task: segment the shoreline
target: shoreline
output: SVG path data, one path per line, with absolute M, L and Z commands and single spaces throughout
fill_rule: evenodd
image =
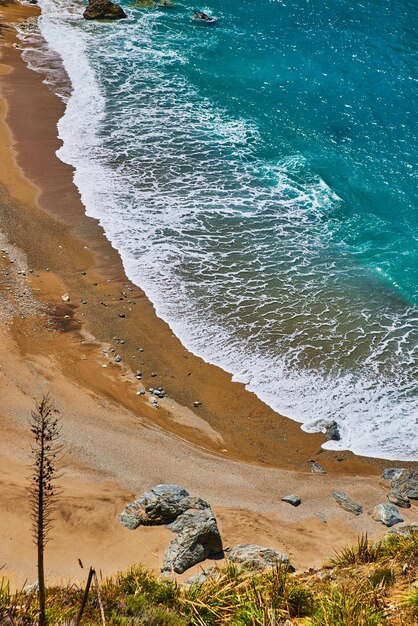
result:
M 344 489 L 371 504 L 379 496 L 384 502 L 385 486 L 379 480 L 380 468 L 397 463 L 321 449 L 324 435 L 303 433 L 299 423 L 278 415 L 227 373 L 186 351 L 165 322 L 156 317 L 153 306 L 140 289 L 126 278 L 118 252 L 113 249 L 96 219 L 87 217 L 73 181 L 73 171 L 54 154 L 60 145 L 55 127 L 66 106 L 23 61 L 12 30 L 8 28 L 0 41 L 1 127 L 0 133 L 3 170 L 0 174 L 0 231 L 21 251 L 25 275 L 13 276 L 14 284 L 25 284 L 28 310 L 17 297 L 6 323 L 0 322 L 3 346 L 0 352 L 0 392 L 6 400 L 0 405 L 5 463 L 0 468 L 2 486 L 12 480 L 22 500 L 28 439 L 24 419 L 41 390 L 49 389 L 65 419 L 66 463 L 68 470 L 68 500 L 63 503 L 60 518 L 69 537 L 77 537 L 77 523 L 87 528 L 82 516 L 95 502 L 94 521 L 99 526 L 102 543 L 89 532 L 80 543 L 91 561 L 96 547 L 108 546 L 104 571 L 110 573 L 132 562 L 132 550 L 137 549 L 139 535 L 122 529 L 114 519 L 119 507 L 156 482 L 181 482 L 195 495 L 203 496 L 214 506 L 227 542 L 252 541 L 292 552 L 299 568 L 327 557 L 328 541 L 339 547 L 365 531 L 376 538 L 385 531 L 364 514 L 359 521 L 340 510 L 330 495 L 334 487 Z M 157 569 L 167 536 L 165 529 L 147 529 L 140 537 L 150 544 L 141 560 Z M 280 494 L 292 487 L 309 500 L 304 510 L 289 511 L 280 501 Z M 9 22 L 40 11 L 30 5 L 0 4 L 0 13 Z M 168 391 L 158 410 L 152 407 L 148 394 L 138 396 L 136 391 L 159 385 Z M 15 519 L 16 495 L 6 492 L 8 517 L 2 524 L 1 536 L 6 536 Z M 66 538 L 66 553 L 56 547 L 54 579 L 61 579 L 72 543 Z M 327 476 L 310 475 L 308 460 L 318 460 L 327 469 Z M 23 520 L 12 543 L 20 542 L 27 526 Z M 10 276 L 13 272 L 10 254 L 3 254 L 3 262 Z M 25 571 L 24 560 L 11 556 L 16 570 Z M 121 541 L 117 557 L 110 547 L 111 537 Z M 318 517 L 320 511 L 335 522 L 331 529 Z M 415 505 L 405 514 L 405 521 L 414 519 Z M 143 372 L 141 382 L 135 379 L 137 369 Z M 101 500 L 100 488 L 104 488 L 107 500 Z M 121 364 L 115 363 L 114 355 L 122 355 Z M 78 508 L 75 493 L 83 494 Z M 29 115 L 26 94 L 31 93 Z M 69 294 L 69 302 L 62 301 L 63 294 Z M 68 575 L 76 576 L 76 564 Z M 417 464 L 402 461 L 403 467 Z
M 232 382 L 232 376 L 216 366 L 208 364 L 185 349 L 166 323 L 157 317 L 153 306 L 141 289 L 127 279 L 118 253 L 109 242 L 97 220 L 86 216 L 78 191 L 73 182 L 73 169 L 61 162 L 55 154 L 61 143 L 57 137 L 56 125 L 65 110 L 65 104 L 42 83 L 41 75 L 27 68 L 16 48 L 10 48 L 3 52 L 3 63 L 13 65 L 14 72 L 6 75 L 8 110 L 6 122 L 15 143 L 16 162 L 22 176 L 31 182 L 37 192 L 33 199 L 40 210 L 56 219 L 71 236 L 78 253 L 83 242 L 79 267 L 86 275 L 75 272 L 69 259 L 64 264 L 50 251 L 47 266 L 62 276 L 69 292 L 80 294 L 80 299 L 76 303 L 76 314 L 83 313 L 83 324 L 98 340 L 110 343 L 114 335 L 126 335 L 124 347 L 117 347 L 124 361 L 134 372 L 139 360 L 129 356 L 142 346 L 150 361 L 143 373 L 142 381 L 147 389 L 158 381 L 179 404 L 193 410 L 193 401 L 203 401 L 198 415 L 224 436 L 227 449 L 234 458 L 276 466 L 294 466 L 302 469 L 309 460 L 320 455 L 324 461 L 335 462 L 335 457 L 341 455 L 360 465 L 380 465 L 386 461 L 357 456 L 349 452 L 326 451 L 319 447 L 326 439 L 321 433 L 306 433 L 301 430 L 301 424 L 278 414 L 260 400 L 241 383 Z M 245 429 L 253 439 L 252 445 L 236 446 L 231 435 L 240 435 L 243 418 L 234 417 L 238 413 L 251 417 Z M 126 305 L 118 306 L 120 291 L 133 289 L 130 296 L 136 307 L 121 321 L 118 312 L 127 309 Z M 285 436 L 294 456 L 277 462 L 277 449 L 272 440 L 276 435 L 278 444 Z M 20 90 L 22 82 L 32 94 L 30 117 Z M 88 306 L 80 306 L 80 300 L 87 300 Z M 135 408 L 145 404 L 136 399 Z M 10 239 L 15 234 L 10 223 Z M 304 451 L 300 450 L 300 440 L 303 440 Z M 158 377 L 151 377 L 151 372 L 158 372 Z M 42 158 L 35 158 L 40 150 Z M 96 290 L 92 285 L 99 280 Z M 262 431 L 268 432 L 268 436 L 262 436 Z M 26 252 L 31 246 L 23 245 Z M 154 351 L 159 355 L 153 359 Z

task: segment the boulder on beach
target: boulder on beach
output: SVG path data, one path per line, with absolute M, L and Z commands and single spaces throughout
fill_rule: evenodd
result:
M 389 527 L 404 521 L 395 505 L 386 503 L 382 503 L 375 506 L 370 514 L 374 520 L 379 522 Z
M 165 525 L 173 532 L 177 534 L 176 538 L 169 544 L 164 556 L 162 572 L 167 573 L 175 572 L 182 573 L 194 565 L 211 556 L 222 556 L 222 541 L 215 516 L 209 504 L 200 498 L 191 496 L 184 488 L 171 484 L 161 484 L 155 486 L 132 503 L 128 504 L 119 516 L 120 523 L 132 531 L 140 526 Z
M 109 0 L 89 0 L 89 3 L 83 14 L 83 17 L 88 20 L 116 20 L 126 18 L 126 14 L 120 5 L 114 3 Z
M 388 492 L 387 497 L 389 502 L 393 504 L 402 508 L 410 508 L 411 506 L 410 502 L 408 497 L 404 495 L 395 489 L 392 489 Z
M 140 526 L 146 526 L 170 524 L 180 515 L 189 509 L 196 509 L 201 510 L 210 508 L 208 503 L 199 498 L 191 497 L 185 489 L 171 484 L 161 484 L 154 487 L 148 492 L 146 492 L 135 501 L 127 505 L 118 518 L 121 524 L 132 531 Z
M 289 559 L 287 555 L 271 548 L 267 548 L 256 544 L 236 544 L 225 550 L 225 556 L 229 561 L 246 569 L 258 571 L 273 567 L 278 564 L 284 564 L 289 566 Z
M 207 557 L 223 556 L 223 550 L 222 542 L 215 516 L 210 508 L 199 511 L 195 510 L 186 512 L 178 517 L 169 527 L 174 532 L 178 533 L 176 537 L 169 545 L 165 553 L 163 563 L 162 572 L 168 573 L 173 571 L 180 574 L 199 562 L 204 561 Z
M 343 509 L 356 515 L 360 515 L 363 511 L 363 507 L 352 500 L 343 492 L 333 491 L 333 496 L 337 502 Z
M 383 471 L 382 476 L 383 479 L 390 481 L 393 489 L 410 499 L 418 499 L 418 471 L 405 468 L 388 468 Z

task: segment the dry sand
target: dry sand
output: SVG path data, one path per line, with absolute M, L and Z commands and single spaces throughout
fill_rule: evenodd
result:
M 303 434 L 298 424 L 275 413 L 219 368 L 208 365 L 185 350 L 166 324 L 157 318 L 143 292 L 127 280 L 119 257 L 95 220 L 86 217 L 72 178 L 72 170 L 57 159 L 56 123 L 63 112 L 63 103 L 43 84 L 40 75 L 27 69 L 20 56 L 13 27 L 0 30 L 0 416 L 0 568 L 18 584 L 36 579 L 35 554 L 30 531 L 27 486 L 30 440 L 27 420 L 36 398 L 49 391 L 62 415 L 64 451 L 62 489 L 52 541 L 48 546 L 46 567 L 48 582 L 83 578 L 77 558 L 107 575 L 140 562 L 158 571 L 171 534 L 166 528 L 145 528 L 131 532 L 121 527 L 115 517 L 125 504 L 154 483 L 173 482 L 210 501 L 217 515 L 225 546 L 240 542 L 258 543 L 288 552 L 296 567 L 319 566 L 337 549 L 366 532 L 375 539 L 386 531 L 366 514 L 356 517 L 342 510 L 331 497 L 334 489 L 345 491 L 366 508 L 385 501 L 388 486 L 379 480 L 381 461 L 321 450 L 323 436 Z M 0 22 L 12 22 L 40 12 L 36 7 L 0 2 Z M 149 403 L 149 395 L 137 396 L 138 389 L 161 386 L 169 392 L 157 410 Z M 293 492 L 303 499 L 297 510 L 279 501 L 281 496 Z M 311 475 L 307 462 L 314 458 L 327 468 L 327 475 Z M 417 506 L 403 512 L 407 521 L 417 520 Z M 134 379 L 137 368 L 143 372 L 142 382 Z M 115 353 L 123 356 L 120 365 L 114 362 Z M 192 405 L 197 399 L 203 403 L 199 409 Z M 64 293 L 70 296 L 69 303 L 61 300 Z

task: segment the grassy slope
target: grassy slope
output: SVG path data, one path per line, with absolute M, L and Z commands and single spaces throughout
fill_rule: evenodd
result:
M 101 583 L 101 594 L 108 625 L 184 626 L 188 625 L 211 626 L 229 624 L 236 626 L 268 626 L 284 624 L 288 626 L 411 626 L 418 623 L 418 532 L 408 537 L 389 535 L 385 542 L 371 545 L 366 538 L 360 539 L 356 547 L 345 549 L 321 569 L 295 574 L 280 566 L 270 571 L 256 575 L 238 571 L 232 566 L 217 572 L 217 576 L 203 584 L 179 587 L 175 582 L 159 578 L 139 567 Z M 0 624 L 20 625 L 36 623 L 37 596 L 19 592 L 11 595 L 5 580 L 0 590 Z M 50 624 L 71 624 L 81 604 L 83 589 L 70 586 L 65 588 L 51 588 L 48 592 L 48 612 Z M 82 623 L 86 626 L 101 624 L 97 595 L 91 590 Z

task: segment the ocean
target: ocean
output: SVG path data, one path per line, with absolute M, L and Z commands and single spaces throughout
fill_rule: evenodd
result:
M 42 15 L 38 23 L 22 28 L 27 63 L 39 71 L 68 105 L 57 129 L 64 144 L 57 156 L 75 168 L 74 178 L 89 216 L 97 217 L 114 247 L 120 252 L 128 276 L 145 291 L 157 310 L 189 350 L 228 371 L 275 410 L 299 422 L 307 432 L 321 430 L 329 420 L 337 421 L 342 439 L 323 446 L 387 459 L 418 460 L 418 254 L 417 167 L 418 71 L 417 56 L 418 4 L 412 0 L 371 0 L 362 3 L 349 0 L 210 0 L 207 5 L 175 0 L 172 8 L 145 9 L 123 1 L 129 19 L 113 23 L 87 22 L 81 16 L 86 5 L 78 1 L 40 0 Z M 63 89 L 49 50 L 60 55 L 72 88 Z M 190 19 L 195 8 L 220 18 L 214 26 L 203 25 Z M 38 27 L 49 48 L 39 45 Z

